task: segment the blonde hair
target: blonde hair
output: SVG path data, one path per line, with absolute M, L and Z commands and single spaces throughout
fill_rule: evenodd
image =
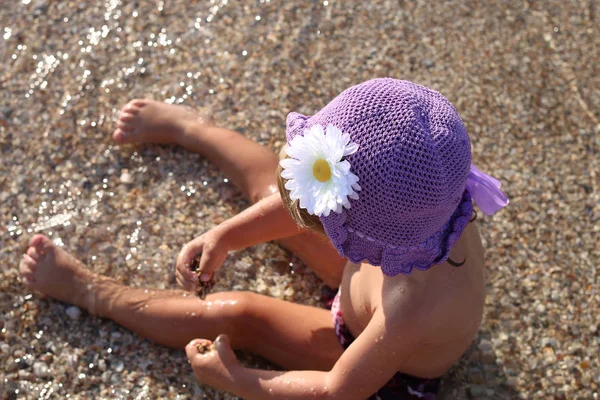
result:
M 282 168 L 278 163 L 277 170 L 277 179 L 278 187 L 281 197 L 286 208 L 291 216 L 300 228 L 305 228 L 310 229 L 325 235 L 325 230 L 318 216 L 309 214 L 307 210 L 300 207 L 298 200 L 293 200 L 290 198 L 288 190 L 284 186 L 287 180 L 281 177 Z M 286 145 L 280 150 L 279 159 L 281 160 L 289 158 L 285 151 Z

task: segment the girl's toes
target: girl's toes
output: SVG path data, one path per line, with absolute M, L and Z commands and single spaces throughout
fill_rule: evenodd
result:
M 119 144 L 129 143 L 132 140 L 130 140 L 134 133 L 132 130 L 128 131 L 126 131 L 121 128 L 118 128 L 114 131 L 113 136 L 114 140 Z
M 35 247 L 36 252 L 39 256 L 43 256 L 49 253 L 53 252 L 53 245 L 50 239 L 45 236 L 41 234 L 37 234 L 30 240 L 30 247 Z
M 144 105 L 142 101 L 137 99 L 131 101 L 123 106 L 121 110 L 121 114 L 125 113 L 129 113 L 133 115 L 138 115 L 140 111 L 140 110 L 143 106 Z
M 136 115 L 139 111 L 138 107 L 136 107 L 133 105 L 133 101 L 130 101 L 121 108 L 121 114 L 128 112 L 133 114 Z
M 31 286 L 36 282 L 33 279 L 23 275 L 21 279 L 22 279 L 23 284 L 25 284 L 27 286 Z
M 140 107 L 137 106 L 133 104 L 129 103 L 124 108 L 122 112 L 125 113 L 127 113 L 136 116 L 138 115 L 140 111 Z
M 134 99 L 128 103 L 128 105 L 131 109 L 135 109 L 137 113 L 138 111 L 139 113 L 139 109 L 145 107 L 146 105 L 146 101 L 143 99 Z
M 121 121 L 125 123 L 129 123 L 133 121 L 134 120 L 136 116 L 132 113 L 128 111 L 125 111 L 121 113 L 119 117 L 119 121 Z
M 125 132 L 122 130 L 118 128 L 113 132 L 113 139 L 118 143 L 122 143 L 125 137 Z
M 26 253 L 26 255 L 27 255 L 35 261 L 37 261 L 40 259 L 40 255 L 37 251 L 35 247 L 31 246 L 33 247 L 29 247 Z
M 21 265 L 23 268 L 27 268 L 32 271 L 35 271 L 36 266 L 37 262 L 28 255 L 24 253 L 23 258 L 21 264 Z
M 117 123 L 117 128 L 121 129 L 124 132 L 129 132 L 133 130 L 134 128 L 134 126 L 132 124 L 124 122 L 120 120 Z
M 35 247 L 39 247 L 43 246 L 47 238 L 43 235 L 41 234 L 37 234 L 33 236 L 30 241 L 30 246 Z
M 29 256 L 25 255 L 21 261 L 19 266 L 19 270 L 20 274 L 23 279 L 27 279 L 31 283 L 35 282 L 34 276 L 36 268 L 35 262 Z

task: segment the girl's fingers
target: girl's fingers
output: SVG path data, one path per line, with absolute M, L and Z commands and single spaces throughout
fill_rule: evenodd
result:
M 215 346 L 219 349 L 231 347 L 229 337 L 225 334 L 220 334 L 215 340 Z
M 189 291 L 193 291 L 195 287 L 195 283 L 190 281 L 189 279 L 185 279 L 183 275 L 178 271 L 176 271 L 176 279 L 178 283 L 184 290 Z
M 194 339 L 186 346 L 185 350 L 187 356 L 190 361 L 198 355 L 202 355 L 198 351 L 197 346 L 203 344 L 210 344 L 211 342 L 210 340 L 204 339 Z
M 200 341 L 198 340 L 200 339 L 194 339 L 188 343 L 185 348 L 187 358 L 191 361 L 193 358 L 197 353 L 196 346 L 196 342 Z
M 178 256 L 177 265 L 183 267 L 188 268 L 195 257 L 197 253 L 201 252 L 202 246 L 194 245 L 190 243 L 184 245 Z
M 182 278 L 185 278 L 185 281 L 196 283 L 198 282 L 198 278 L 196 273 L 191 270 L 188 265 L 184 264 L 178 264 L 176 269 Z
M 197 284 L 198 282 L 198 274 L 190 270 L 187 270 L 186 273 L 188 280 L 189 281 L 194 284 Z
M 188 290 L 186 283 L 187 283 L 179 271 L 176 271 L 176 279 L 180 286 L 186 290 Z

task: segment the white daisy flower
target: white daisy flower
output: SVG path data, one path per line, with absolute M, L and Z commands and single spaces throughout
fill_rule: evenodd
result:
M 328 216 L 331 211 L 341 212 L 343 207 L 350 208 L 349 199 L 358 199 L 357 191 L 361 189 L 358 183 L 358 177 L 350 171 L 350 163 L 342 158 L 356 152 L 359 145 L 350 141 L 350 136 L 332 125 L 328 125 L 325 133 L 322 125 L 314 125 L 308 130 L 304 130 L 304 136 L 298 135 L 291 140 L 285 150 L 290 158 L 282 160 L 280 164 L 283 169 L 281 176 L 286 179 L 285 188 L 290 191 L 290 199 L 299 201 L 300 207 L 305 209 L 311 214 L 318 216 Z

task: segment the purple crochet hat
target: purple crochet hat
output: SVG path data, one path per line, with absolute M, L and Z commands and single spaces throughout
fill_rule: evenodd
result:
M 351 208 L 319 217 L 326 232 L 340 254 L 357 263 L 366 260 L 373 265 L 380 266 L 386 275 L 410 274 L 414 268 L 424 270 L 447 259 L 451 248 L 471 219 L 473 210 L 471 194 L 466 190 L 468 177 L 472 175 L 470 142 L 466 129 L 453 106 L 440 94 L 423 86 L 405 81 L 385 78 L 371 80 L 347 89 L 311 118 L 294 112 L 288 114 L 286 134 L 288 143 L 313 125 L 333 126 L 350 135 L 351 141 L 358 144 L 358 151 L 346 157 L 354 174 L 358 177 L 361 188 L 358 200 L 350 200 Z M 479 187 L 487 187 L 490 183 L 487 176 L 477 171 L 482 178 Z

